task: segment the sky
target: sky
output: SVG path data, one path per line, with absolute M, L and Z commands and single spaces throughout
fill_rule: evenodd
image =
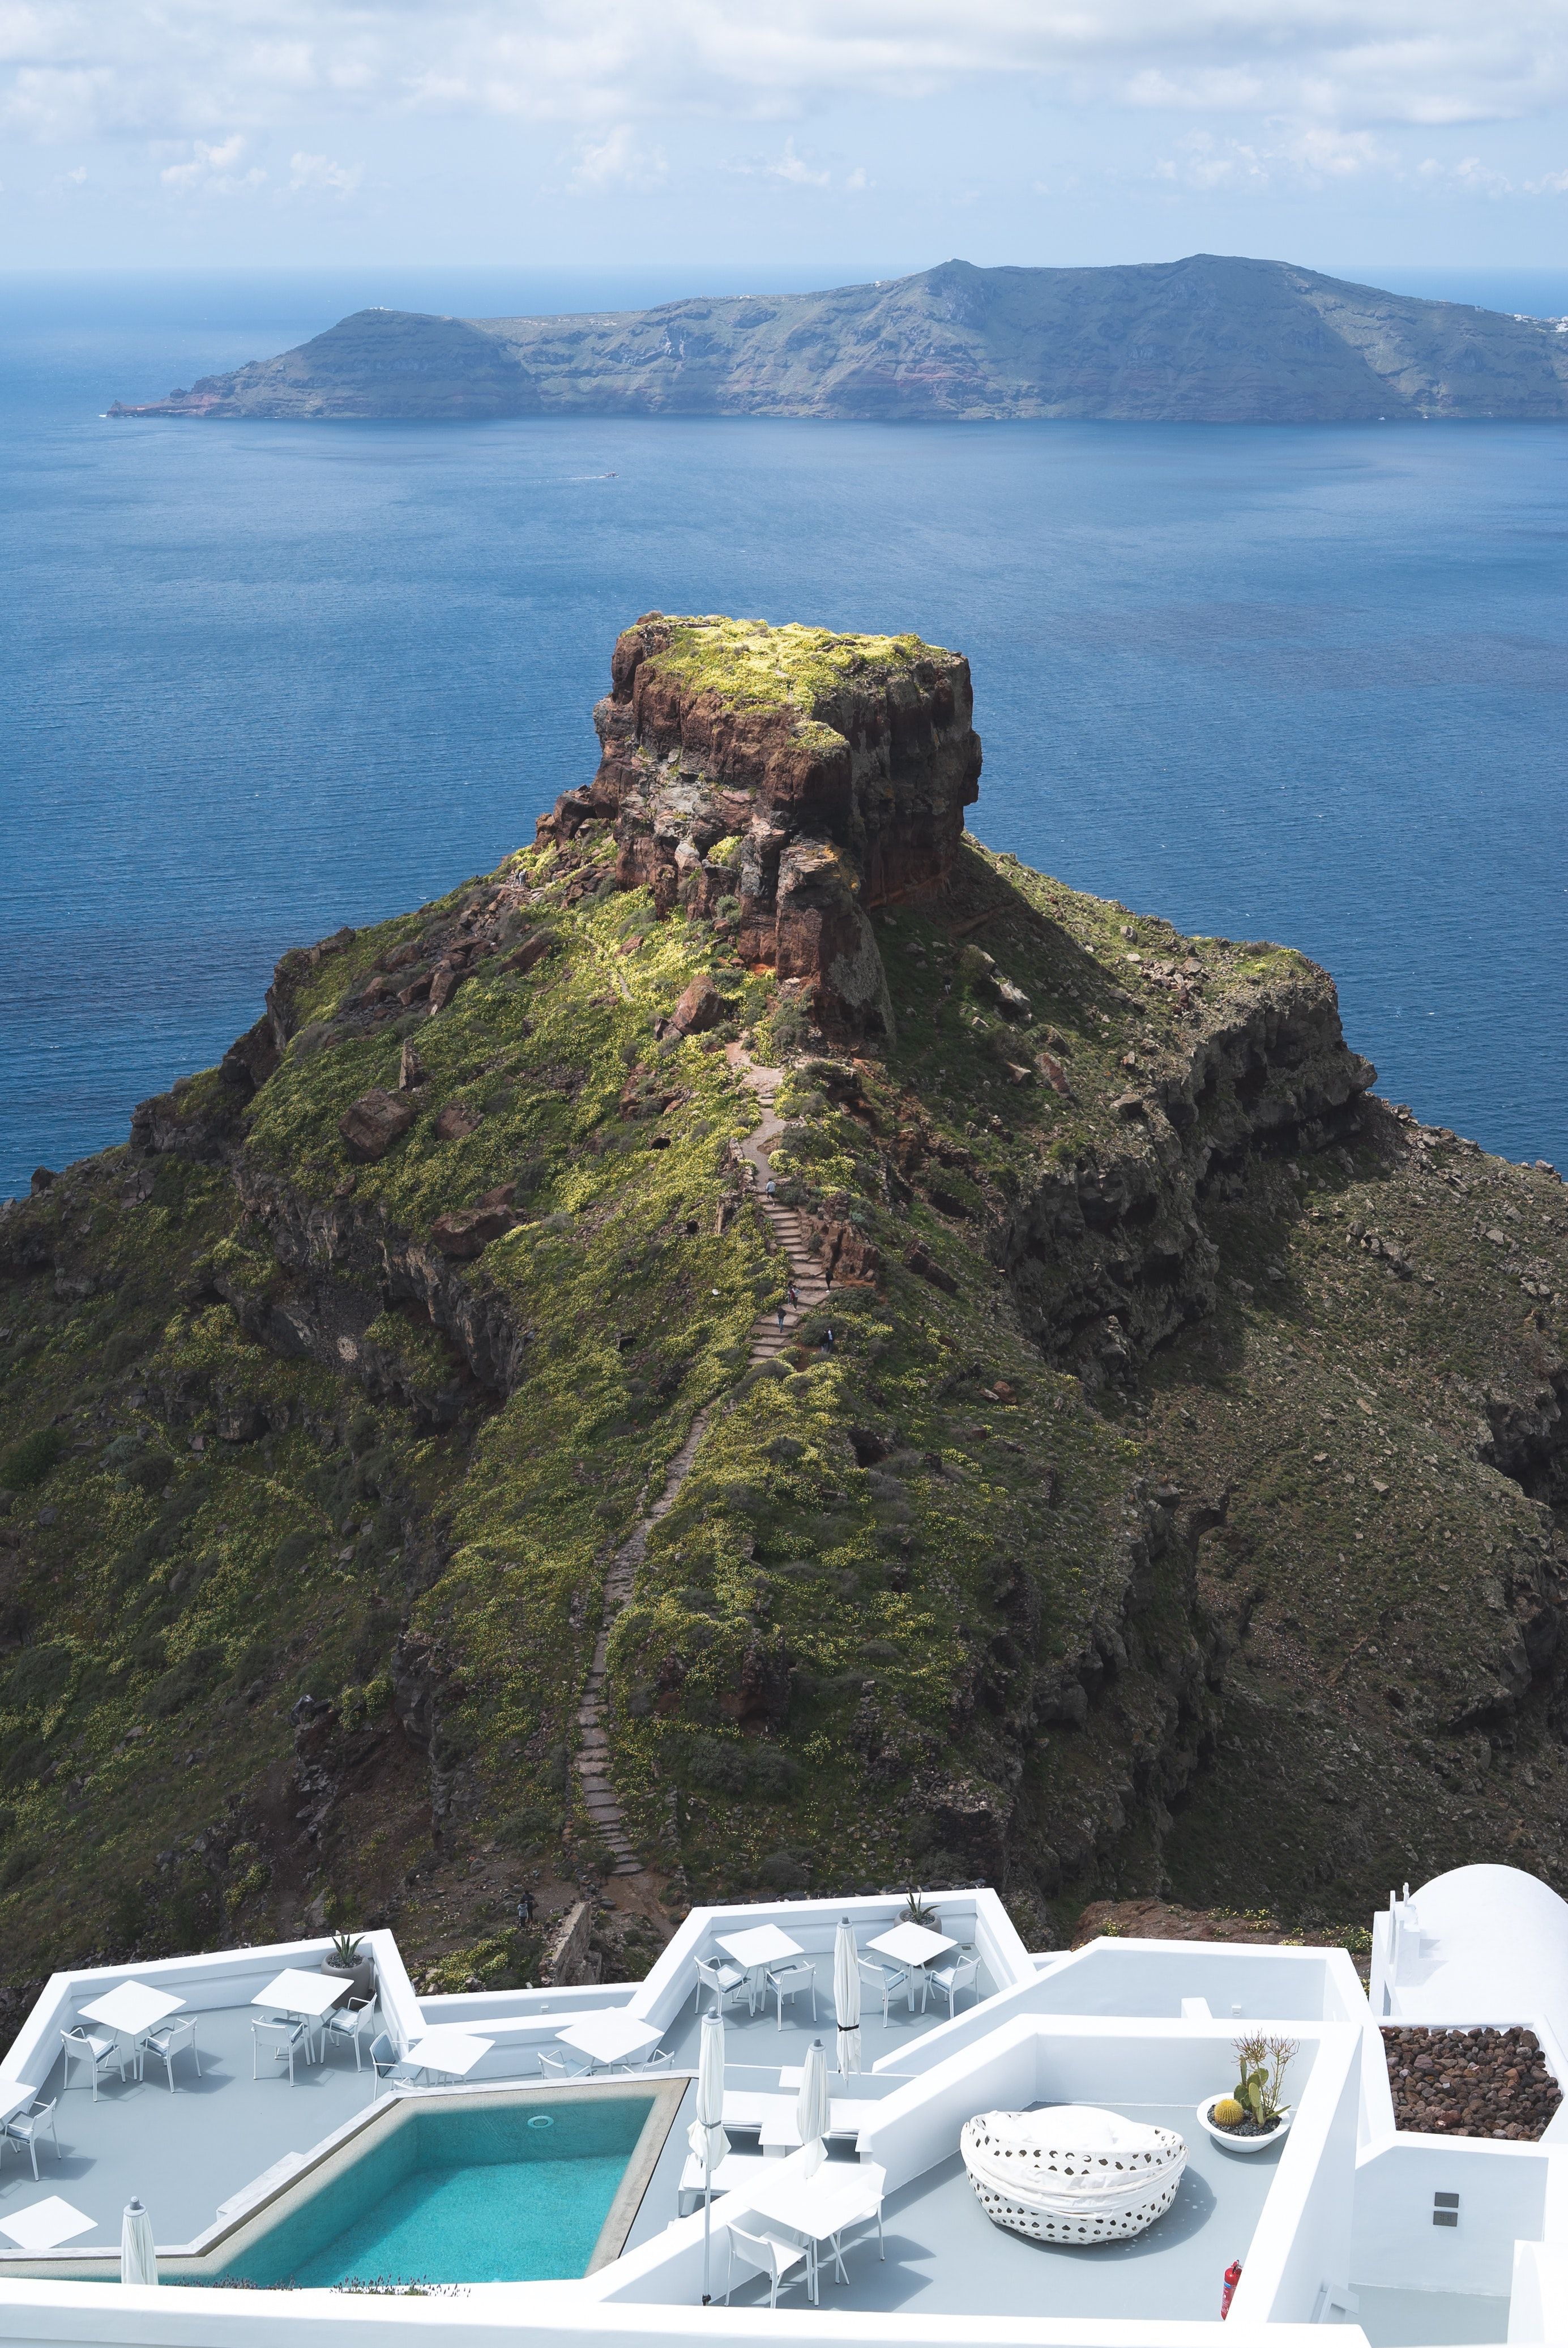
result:
M 718 269 L 814 282 L 923 267 L 954 253 L 981 263 L 1089 263 L 1167 259 L 1197 250 L 1274 255 L 1349 274 L 1372 264 L 1562 268 L 1568 229 L 1568 5 L 1559 0 L 0 0 L 0 269 L 289 266 L 395 259 L 407 264 Z

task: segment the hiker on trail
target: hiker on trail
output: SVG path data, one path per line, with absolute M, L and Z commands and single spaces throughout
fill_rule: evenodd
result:
M 823 1350 L 828 1353 L 831 1353 L 834 1346 L 834 1333 L 830 1325 L 825 1329 L 822 1344 Z
M 787 1284 L 787 1301 L 789 1306 L 793 1307 L 797 1305 L 799 1302 L 797 1292 L 792 1279 Z
M 776 1188 L 775 1179 L 770 1178 L 766 1184 L 766 1195 L 770 1198 L 774 1195 Z
M 786 1323 L 786 1304 L 780 1301 L 777 1312 L 778 1323 L 780 1334 L 784 1331 Z

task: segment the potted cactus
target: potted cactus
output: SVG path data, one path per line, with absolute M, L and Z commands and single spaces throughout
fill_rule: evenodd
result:
M 334 1932 L 330 1952 L 321 1963 L 320 1970 L 324 1974 L 346 1977 L 352 1983 L 350 1994 L 356 1999 L 373 1997 L 376 1987 L 375 1959 L 356 1936 L 344 1930 Z
M 1197 2117 L 1212 2138 L 1235 2151 L 1253 2153 L 1279 2141 L 1289 2127 L 1292 2109 L 1283 2101 L 1285 2076 L 1298 2044 L 1282 2036 L 1251 2034 L 1235 2041 L 1238 2077 L 1233 2089 L 1209 2096 L 1198 2108 Z
M 905 1904 L 897 1921 L 913 1924 L 934 1932 L 939 1932 L 941 1929 L 939 1917 L 935 1910 L 928 1905 L 918 1890 L 911 1889 L 906 1893 Z

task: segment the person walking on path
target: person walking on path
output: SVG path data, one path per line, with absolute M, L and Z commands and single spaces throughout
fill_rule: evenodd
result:
M 835 1342 L 833 1330 L 830 1325 L 825 1329 L 822 1343 L 822 1350 L 829 1354 L 832 1353 Z
M 781 1301 L 778 1307 L 777 1313 L 778 1325 L 781 1336 L 784 1332 L 786 1323 L 786 1304 Z

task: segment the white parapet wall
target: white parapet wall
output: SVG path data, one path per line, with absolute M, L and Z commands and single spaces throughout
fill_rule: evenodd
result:
M 81 2008 L 129 1979 L 177 1994 L 192 2013 L 246 2005 L 281 1970 L 316 1970 L 332 1951 L 329 1934 L 302 1941 L 52 1974 L 0 2065 L 0 2085 L 28 2084 L 40 2088 L 60 2054 L 60 2034 L 76 2021 Z M 394 1935 L 382 1929 L 356 1936 L 376 1962 L 377 1993 L 383 2024 L 401 2048 L 418 2035 L 426 2025 Z
M 913 2314 L 860 2315 L 822 2306 L 781 2305 L 778 2310 L 711 2307 L 698 2314 L 694 2304 L 626 2306 L 585 2298 L 580 2286 L 487 2286 L 450 2299 L 358 2298 L 325 2291 L 262 2294 L 230 2291 L 17 2283 L 5 2289 L 5 2348 L 599 2348 L 687 2347 L 697 2335 L 710 2348 L 1150 2348 L 1152 2330 L 1147 2322 L 1121 2321 L 923 2318 Z M 1157 2326 L 1160 2348 L 1243 2348 L 1235 2324 L 1174 2322 Z M 1322 2333 L 1293 2323 L 1269 2328 L 1269 2348 L 1321 2348 Z M 1367 2348 L 1357 2331 L 1338 2334 L 1346 2348 Z
M 1510 2291 L 1516 2240 L 1540 2239 L 1544 2231 L 1549 2176 L 1555 2157 L 1539 2146 L 1406 2133 L 1362 2153 L 1357 2164 L 1351 2279 L 1354 2284 L 1501 2297 Z M 1436 2195 L 1458 2195 L 1457 2224 L 1433 2225 Z
M 1175 1942 L 1117 1938 L 1098 1940 L 1004 1989 L 984 2004 L 938 2024 L 922 2039 L 882 2058 L 874 2068 L 909 2073 L 930 2068 L 1015 2014 L 1073 2013 L 1106 2016 L 1181 2016 L 1185 2000 L 1202 1999 L 1213 2020 L 1236 2029 L 1261 2026 L 1286 2029 L 1305 2022 L 1366 2023 L 1367 2004 L 1351 1959 L 1342 1949 L 1297 1949 L 1204 1942 Z

